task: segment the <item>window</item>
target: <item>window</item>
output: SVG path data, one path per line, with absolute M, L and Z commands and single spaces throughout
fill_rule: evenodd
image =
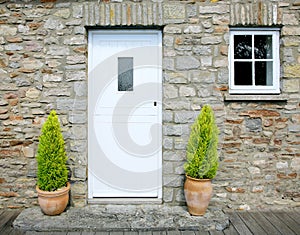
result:
M 230 47 L 229 58 L 230 64 L 229 71 L 230 69 L 229 90 L 230 94 L 276 94 L 280 93 L 279 84 L 279 66 L 280 68 L 279 59 L 279 28 L 232 28 L 230 31 Z

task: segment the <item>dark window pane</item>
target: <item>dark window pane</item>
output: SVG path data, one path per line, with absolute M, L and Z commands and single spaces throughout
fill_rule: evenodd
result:
M 235 62 L 234 65 L 234 75 L 235 73 L 234 79 L 235 85 L 252 85 L 252 63 L 250 62 Z
M 272 86 L 273 84 L 273 80 L 272 76 L 273 72 L 273 63 L 271 62 L 255 62 L 255 85 Z
M 272 59 L 272 35 L 255 35 L 254 38 L 254 44 L 255 50 L 254 48 L 255 55 L 255 59 Z
M 119 57 L 118 60 L 118 91 L 133 91 L 133 57 Z
M 250 35 L 235 35 L 234 38 L 234 58 L 237 59 L 251 59 L 252 57 L 252 36 Z

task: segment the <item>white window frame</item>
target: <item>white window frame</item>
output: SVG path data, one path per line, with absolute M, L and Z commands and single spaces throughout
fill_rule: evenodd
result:
M 279 82 L 280 74 L 280 64 L 279 47 L 279 43 L 280 29 L 278 28 L 230 28 L 229 49 L 229 93 L 232 94 L 280 94 L 280 80 Z M 272 47 L 273 59 L 263 59 L 263 61 L 273 61 L 273 71 L 272 75 L 273 81 L 273 85 L 271 86 L 256 85 L 253 81 L 252 85 L 235 85 L 234 80 L 234 62 L 239 60 L 234 58 L 234 35 L 252 35 L 252 49 L 254 46 L 254 35 L 272 35 Z M 254 61 L 258 61 L 258 59 L 254 59 L 254 50 L 252 50 L 252 59 L 247 60 L 252 62 L 252 80 L 254 81 L 255 73 L 254 65 Z

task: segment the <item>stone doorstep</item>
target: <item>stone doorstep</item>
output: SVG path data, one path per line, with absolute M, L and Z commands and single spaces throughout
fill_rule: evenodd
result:
M 65 212 L 58 216 L 47 216 L 42 213 L 39 207 L 30 208 L 23 210 L 13 223 L 14 228 L 29 231 L 132 231 L 179 230 L 183 231 L 190 230 L 196 231 L 223 230 L 229 226 L 229 217 L 220 209 L 210 207 L 204 216 L 191 216 L 187 211 L 187 207 L 156 205 L 89 205 L 82 208 L 75 208 L 71 207 Z

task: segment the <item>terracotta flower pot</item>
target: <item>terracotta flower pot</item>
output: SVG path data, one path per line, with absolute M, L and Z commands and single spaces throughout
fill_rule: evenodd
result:
M 58 215 L 62 213 L 65 209 L 68 203 L 69 199 L 69 197 L 70 183 L 68 182 L 66 187 L 60 189 L 56 191 L 50 192 L 40 190 L 37 186 L 36 188 L 38 195 L 38 201 L 41 208 L 44 214 L 49 215 Z
M 187 176 L 186 175 L 186 180 L 184 186 L 184 192 L 189 213 L 192 215 L 204 215 L 209 204 L 210 200 L 212 196 L 212 187 L 211 180 L 209 179 L 197 179 Z

